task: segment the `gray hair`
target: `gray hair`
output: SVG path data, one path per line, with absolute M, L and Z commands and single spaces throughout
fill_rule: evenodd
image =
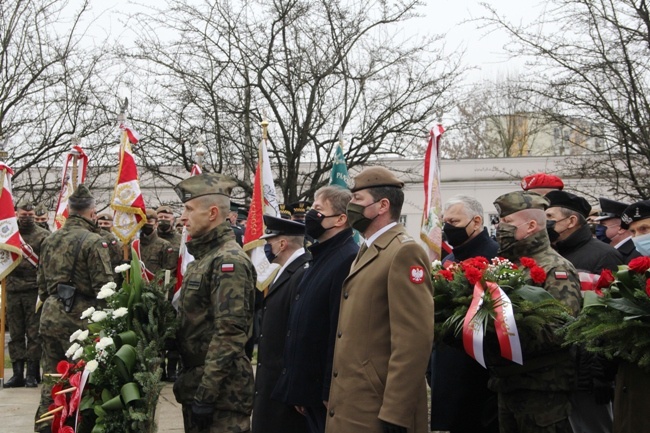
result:
M 463 210 L 466 216 L 471 219 L 475 216 L 480 216 L 483 222 L 483 208 L 479 201 L 472 197 L 464 195 L 458 195 L 451 198 L 444 204 L 443 213 L 444 213 L 451 207 L 458 204 L 462 204 Z

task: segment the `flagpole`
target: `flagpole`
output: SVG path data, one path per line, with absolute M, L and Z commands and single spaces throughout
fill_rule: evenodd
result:
M 206 152 L 206 150 L 204 146 L 205 136 L 201 134 L 198 138 L 198 146 L 195 151 L 196 157 L 196 164 L 202 172 L 203 168 L 203 159 Z
M 78 163 L 79 153 L 73 148 L 70 153 L 71 153 L 73 157 L 72 176 L 71 180 L 72 188 L 72 193 L 77 189 L 78 181 Z M 75 136 L 71 138 L 72 146 L 79 146 L 80 142 L 81 142 L 80 138 Z
M 5 331 L 6 327 L 5 323 L 6 319 L 6 278 L 2 278 L 0 285 L 0 303 L 1 301 L 0 310 L 0 383 L 4 389 L 4 381 L 5 345 Z M 8 137 L 3 139 L 0 138 L 0 161 L 3 161 L 9 156 L 5 149 L 8 141 Z
M 128 107 L 128 98 L 124 97 L 124 101 L 120 106 L 120 112 L 117 117 L 118 126 L 125 124 L 126 120 L 126 111 Z M 129 259 L 130 247 L 130 243 L 124 241 L 123 248 L 123 259 L 126 263 Z M 120 148 L 120 159 L 121 161 L 123 151 L 124 153 L 123 143 L 121 143 Z M 129 272 L 127 271 L 125 276 L 126 281 L 129 282 L 130 278 Z

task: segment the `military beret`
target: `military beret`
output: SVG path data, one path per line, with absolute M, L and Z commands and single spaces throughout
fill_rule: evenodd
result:
M 152 209 L 146 209 L 146 214 L 147 220 L 151 219 L 158 220 L 157 213 L 157 212 Z
M 39 216 L 46 215 L 48 212 L 48 210 L 44 203 L 40 203 L 36 205 L 34 209 L 36 215 Z
M 601 212 L 599 216 L 594 221 L 600 221 L 612 218 L 620 218 L 625 210 L 629 205 L 629 204 L 617 201 L 602 197 L 599 197 L 599 203 L 601 208 Z
M 97 220 L 105 220 L 110 221 L 113 219 L 111 215 L 108 213 L 101 213 L 97 215 Z
M 637 221 L 650 218 L 650 200 L 643 200 L 635 203 L 631 205 L 626 208 L 621 216 L 621 227 L 625 229 L 629 228 L 630 224 Z
M 217 173 L 206 173 L 189 177 L 176 185 L 174 189 L 183 203 L 198 197 L 215 194 L 223 195 L 229 197 L 233 188 L 237 185 L 233 179 L 225 175 Z
M 586 218 L 590 215 L 591 207 L 586 199 L 583 198 L 574 194 L 562 191 L 552 191 L 545 195 L 550 203 L 549 207 L 560 207 L 572 210 L 579 213 Z
M 291 219 L 291 214 L 292 216 L 291 210 L 288 209 L 286 205 L 281 203 L 280 205 L 279 203 L 279 209 L 281 218 L 286 219 Z
M 275 217 L 268 215 L 263 215 L 264 221 L 266 226 L 265 233 L 259 239 L 265 239 L 281 235 L 294 236 L 304 236 L 305 230 L 305 225 L 298 222 Z
M 309 209 L 311 209 L 312 202 L 306 201 L 298 201 L 287 205 L 288 210 L 289 208 L 290 215 L 304 216 Z
M 79 184 L 73 193 L 69 197 L 68 201 L 73 204 L 80 203 L 87 200 L 94 198 L 87 187 L 83 184 Z
M 174 213 L 170 206 L 164 205 L 162 205 L 157 208 L 155 212 L 158 214 L 162 213 L 167 214 L 174 215 Z
M 354 179 L 354 185 L 351 189 L 351 192 L 355 192 L 361 190 L 373 187 L 390 187 L 403 188 L 404 184 L 405 183 L 400 180 L 389 170 L 380 166 L 376 166 L 367 168 L 360 172 Z
M 521 187 L 525 192 L 531 189 L 544 188 L 552 188 L 560 190 L 564 189 L 564 183 L 559 177 L 542 172 L 529 175 L 523 178 L 521 182 Z
M 518 191 L 508 193 L 500 196 L 495 200 L 494 205 L 500 217 L 504 217 L 522 210 L 531 209 L 537 209 L 544 210 L 549 207 L 549 201 L 543 196 L 534 192 Z
M 246 220 L 248 217 L 248 208 L 246 207 L 241 207 L 237 209 L 237 219 L 240 220 Z
M 34 210 L 34 207 L 32 201 L 25 198 L 24 198 L 19 201 L 18 202 L 15 207 L 17 209 L 22 209 L 26 211 L 30 211 Z

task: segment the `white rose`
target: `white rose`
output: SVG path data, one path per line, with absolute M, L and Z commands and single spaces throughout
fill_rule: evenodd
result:
M 93 322 L 100 322 L 104 320 L 108 317 L 106 312 L 102 311 L 95 311 L 92 315 L 90 319 Z
M 110 297 L 115 294 L 115 291 L 113 289 L 109 288 L 103 287 L 99 292 L 97 295 L 97 299 L 104 299 Z
M 109 282 L 105 284 L 100 288 L 100 291 L 106 289 L 115 290 L 117 286 L 116 283 L 112 282 Z
M 109 346 L 114 344 L 113 339 L 110 337 L 104 337 L 100 339 L 100 340 L 96 345 L 97 350 L 102 350 Z
M 89 332 L 88 330 L 84 330 L 77 336 L 77 340 L 79 341 L 83 341 L 87 339 L 89 334 Z
M 432 263 L 431 267 L 434 268 L 441 268 L 442 266 L 442 264 L 440 260 L 434 260 Z
M 89 360 L 85 367 L 85 370 L 89 371 L 91 373 L 95 371 L 98 367 L 98 362 L 95 360 Z
M 81 347 L 78 343 L 77 344 L 76 342 L 72 344 L 67 351 L 66 350 L 65 356 L 69 358 L 70 357 Z
M 112 315 L 115 318 L 119 318 L 124 316 L 128 313 L 128 309 L 125 307 L 120 307 L 113 312 Z
M 84 319 L 88 318 L 95 312 L 95 308 L 91 306 L 83 312 L 80 318 L 83 320 Z
M 131 267 L 130 264 L 120 264 L 122 265 L 118 265 L 115 269 L 115 273 L 120 273 L 128 271 Z
M 71 335 L 69 339 L 70 342 L 73 342 L 78 339 L 79 335 L 81 335 L 82 331 L 83 330 L 79 329 L 72 334 Z
M 72 357 L 72 360 L 76 360 L 80 358 L 82 356 L 83 352 L 83 348 L 81 347 L 75 351 Z

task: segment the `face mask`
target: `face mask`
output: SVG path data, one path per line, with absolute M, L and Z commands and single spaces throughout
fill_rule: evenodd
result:
M 635 246 L 636 250 L 644 256 L 650 256 L 650 233 L 639 236 L 633 237 L 632 239 Z
M 461 227 L 457 227 L 452 225 L 446 222 L 443 227 L 443 231 L 446 235 L 447 241 L 452 247 L 456 247 L 462 244 L 468 240 L 470 236 L 467 233 L 466 229 L 472 221 L 471 219 L 465 226 Z
M 22 218 L 18 218 L 18 223 L 21 228 L 30 228 L 34 227 L 35 223 L 35 221 L 33 217 L 20 217 Z
M 271 243 L 267 243 L 262 247 L 264 248 L 264 252 L 270 264 L 271 263 L 277 258 L 277 255 L 272 252 L 272 245 Z
M 161 232 L 167 232 L 171 230 L 171 222 L 166 220 L 161 220 L 158 224 L 158 230 Z
M 305 221 L 305 234 L 310 237 L 316 240 L 320 238 L 326 231 L 331 229 L 335 226 L 328 228 L 324 228 L 322 225 L 323 220 L 327 218 L 334 217 L 338 217 L 339 214 L 335 215 L 331 215 L 327 216 L 314 209 L 310 209 L 306 214 Z
M 152 234 L 153 232 L 153 225 L 147 224 L 145 224 L 141 229 L 142 233 L 143 233 L 148 236 Z
M 348 203 L 346 213 L 352 227 L 361 233 L 364 233 L 372 222 L 376 217 L 370 218 L 366 217 L 363 213 L 368 206 L 374 205 L 377 201 L 364 206 L 352 203 Z
M 34 223 L 44 229 L 49 230 L 49 227 L 47 222 L 41 222 L 37 223 Z
M 549 239 L 551 243 L 553 243 L 558 239 L 560 234 L 556 231 L 555 232 L 555 227 L 556 221 L 552 220 L 547 220 L 546 223 L 546 228 Z
M 506 251 L 510 249 L 518 242 L 515 237 L 515 233 L 518 227 L 514 225 L 501 222 L 500 221 L 496 234 L 497 241 L 499 245 L 499 253 Z
M 596 225 L 595 230 L 596 238 L 601 241 L 607 244 L 610 244 L 612 240 L 606 236 L 607 227 L 602 225 Z

